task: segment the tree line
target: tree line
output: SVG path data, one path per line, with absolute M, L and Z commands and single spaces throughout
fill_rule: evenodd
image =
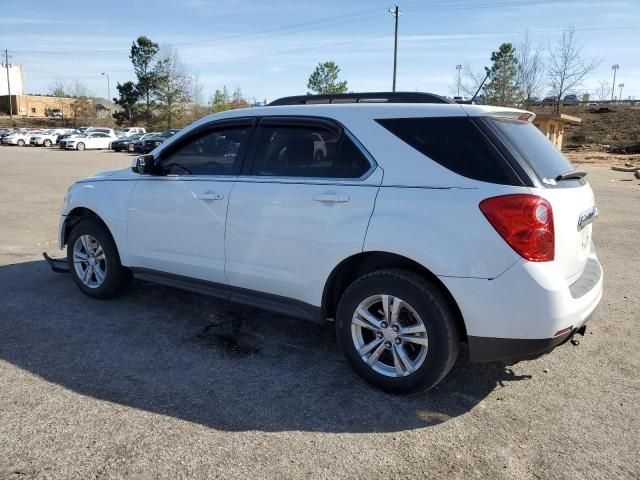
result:
M 586 57 L 583 53 L 583 47 L 578 41 L 573 28 L 568 28 L 557 41 L 546 46 L 540 44 L 534 45 L 527 32 L 521 42 L 516 45 L 507 42 L 500 45 L 498 49 L 491 54 L 491 67 L 484 67 L 484 73 L 475 72 L 470 66 L 465 66 L 465 79 L 460 85 L 461 91 L 472 97 L 478 90 L 484 98 L 484 102 L 490 105 L 507 106 L 520 106 L 529 107 L 536 102 L 540 93 L 547 90 L 554 99 L 554 111 L 559 112 L 562 106 L 564 96 L 583 86 L 585 78 L 597 68 L 602 60 Z M 599 89 L 594 93 L 601 99 L 606 99 L 611 92 L 607 82 L 601 80 Z

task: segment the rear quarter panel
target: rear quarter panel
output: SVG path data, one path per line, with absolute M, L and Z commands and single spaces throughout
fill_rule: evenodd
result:
M 522 193 L 523 188 L 513 187 L 491 186 L 487 189 L 387 187 L 383 185 L 380 189 L 365 241 L 364 250 L 389 252 L 404 256 L 419 263 L 436 275 L 441 276 L 484 278 L 496 278 L 520 258 L 504 241 L 485 218 L 477 205 L 487 197 L 512 193 Z

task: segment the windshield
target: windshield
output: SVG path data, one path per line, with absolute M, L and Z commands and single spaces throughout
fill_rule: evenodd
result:
M 493 122 L 498 128 L 507 138 L 509 142 L 525 159 L 544 183 L 553 184 L 558 176 L 574 170 L 573 166 L 551 142 L 532 124 L 528 122 L 492 118 Z

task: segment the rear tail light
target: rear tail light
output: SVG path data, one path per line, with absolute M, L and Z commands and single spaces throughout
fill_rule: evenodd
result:
M 514 194 L 488 198 L 479 204 L 480 209 L 491 224 L 512 249 L 527 260 L 538 262 L 553 261 L 555 240 L 552 208 L 548 201 L 538 196 L 527 194 Z

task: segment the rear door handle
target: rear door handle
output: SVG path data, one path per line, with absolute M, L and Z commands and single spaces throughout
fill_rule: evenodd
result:
M 196 193 L 197 198 L 201 200 L 220 200 L 224 198 L 224 195 L 215 192 L 209 191 L 206 192 L 197 194 Z
M 330 203 L 341 203 L 350 201 L 348 195 L 339 195 L 335 193 L 325 193 L 314 196 L 314 200 L 316 201 Z

